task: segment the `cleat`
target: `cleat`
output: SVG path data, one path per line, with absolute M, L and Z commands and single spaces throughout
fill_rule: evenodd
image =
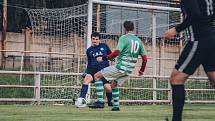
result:
M 114 107 L 113 106 L 112 111 L 120 111 L 119 107 Z
M 75 106 L 78 108 L 83 108 L 87 106 L 87 102 L 85 98 L 80 98 L 82 97 L 78 98 L 75 102 Z
M 104 108 L 104 102 L 96 101 L 96 102 L 90 105 L 87 106 L 90 108 L 94 108 L 92 109 L 100 108 Z

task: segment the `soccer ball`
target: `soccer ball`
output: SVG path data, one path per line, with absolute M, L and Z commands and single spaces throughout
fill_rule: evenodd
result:
M 87 106 L 87 102 L 85 98 L 78 98 L 75 102 L 75 106 L 78 108 L 82 108 Z

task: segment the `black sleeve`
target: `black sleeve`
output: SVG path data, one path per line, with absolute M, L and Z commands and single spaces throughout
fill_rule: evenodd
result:
M 198 23 L 200 21 L 209 19 L 207 18 L 209 17 L 200 10 L 198 0 L 182 0 L 182 3 L 181 1 L 182 8 L 184 8 L 186 12 L 186 19 L 180 24 L 176 26 L 176 31 L 179 32 L 180 32 L 191 25 L 192 23 L 193 22 Z
M 202 11 L 200 10 L 198 1 L 196 0 L 184 0 L 184 6 L 186 10 L 188 16 L 192 18 L 192 20 L 195 20 L 195 17 L 197 21 L 198 19 L 206 17 L 208 15 L 204 15 Z
M 176 31 L 179 33 L 180 32 L 191 25 L 191 21 L 189 17 L 187 17 L 182 23 L 177 25 L 176 27 Z

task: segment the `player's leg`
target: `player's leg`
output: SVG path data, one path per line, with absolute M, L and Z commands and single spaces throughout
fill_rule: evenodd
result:
M 98 101 L 103 102 L 103 92 L 104 88 L 101 86 L 103 86 L 102 84 L 103 80 L 105 84 L 105 81 L 108 81 L 118 79 L 120 77 L 122 77 L 122 73 L 118 71 L 120 70 L 116 69 L 117 68 L 113 65 L 114 66 L 110 66 L 103 69 L 99 72 L 97 72 L 94 76 L 96 86 L 97 98 Z M 111 89 L 111 85 L 109 88 Z
M 205 60 L 203 64 L 202 64 L 206 73 L 211 84 L 215 89 L 215 55 L 210 55 L 210 53 L 208 57 L 205 57 Z
M 170 83 L 172 88 L 172 98 L 173 110 L 173 114 L 172 121 L 181 121 L 182 119 L 182 115 L 185 99 L 185 89 L 184 84 L 189 75 L 192 75 L 196 69 L 200 64 L 201 61 L 199 57 L 199 50 L 198 41 L 188 41 L 175 66 L 175 69 L 172 71 L 170 79 Z
M 87 68 L 85 72 L 82 76 L 84 79 L 81 90 L 80 97 L 85 98 L 86 98 L 86 95 L 88 91 L 89 85 L 90 83 L 94 83 L 94 81 L 95 81 L 93 77 L 96 72 L 98 72 L 98 70 L 93 68 Z
M 93 81 L 93 79 L 92 75 L 88 74 L 87 74 L 84 79 L 84 82 L 83 82 L 80 94 L 80 97 L 85 98 L 86 98 L 86 96 L 88 89 L 89 84 Z
M 104 96 L 103 92 L 104 94 L 104 89 L 102 77 L 103 77 L 100 71 L 95 74 L 94 75 L 95 83 L 96 91 L 97 101 L 94 103 L 90 105 L 88 105 L 90 109 L 91 108 L 104 108 L 104 101 L 103 96 L 104 98 L 103 94 Z
M 102 84 L 102 80 L 103 76 L 107 81 L 115 80 L 124 76 L 126 75 L 122 73 L 114 66 L 116 65 L 112 65 L 112 66 L 107 67 L 98 72 L 94 75 L 94 79 L 96 80 L 95 82 L 96 86 L 96 90 L 97 98 L 98 102 L 103 102 L 103 91 L 104 89 Z M 96 106 L 97 104 L 91 107 L 92 108 L 96 108 L 100 106 Z
M 108 106 L 112 106 L 112 91 L 111 84 L 107 81 L 106 80 L 102 83 L 104 83 L 104 87 L 106 91 L 106 94 Z
M 205 47 L 206 48 L 208 49 L 204 49 L 203 52 L 202 56 L 204 56 L 201 58 L 204 58 L 202 64 L 206 73 L 211 84 L 215 89 L 215 54 L 213 53 L 215 46 L 215 36 L 211 37 L 205 38 L 205 41 L 209 42 L 208 41 L 211 43 L 206 44 Z
M 173 114 L 172 121 L 181 121 L 182 119 L 182 113 L 184 105 L 185 97 L 185 93 L 184 84 L 185 80 L 189 77 L 189 75 L 182 72 L 180 72 L 175 69 L 172 72 L 170 79 L 170 83 L 172 88 L 172 98 L 173 110 Z
M 97 97 L 97 101 L 104 102 L 104 93 L 103 95 L 104 91 L 103 82 L 102 77 L 103 77 L 101 73 L 99 72 L 98 72 L 94 75 L 95 83 Z
M 112 81 L 111 84 L 112 89 L 113 101 L 113 106 L 112 111 L 119 111 L 120 110 L 119 107 L 119 88 L 117 86 L 117 82 L 116 81 Z
M 88 88 L 89 84 L 93 81 L 93 78 L 91 74 L 86 74 L 82 77 L 84 78 L 84 83 L 83 81 L 82 87 L 80 92 L 80 96 L 79 97 L 75 102 L 76 107 L 80 108 L 88 106 L 85 104 L 87 104 L 86 97 L 87 91 L 88 93 Z

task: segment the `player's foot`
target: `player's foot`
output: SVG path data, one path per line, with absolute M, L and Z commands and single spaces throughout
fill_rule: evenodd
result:
M 112 102 L 108 102 L 108 106 L 112 107 L 113 105 L 113 103 Z
M 96 102 L 90 105 L 87 106 L 90 108 L 104 108 L 104 102 L 96 101 Z
M 113 106 L 112 111 L 120 111 L 120 108 L 118 107 L 114 107 Z

